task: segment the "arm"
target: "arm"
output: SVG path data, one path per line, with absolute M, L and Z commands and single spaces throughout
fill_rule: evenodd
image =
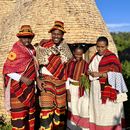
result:
M 32 82 L 30 79 L 17 73 L 9 73 L 11 74 L 7 74 L 10 78 L 16 81 L 20 82 L 21 81 L 28 85 L 30 85 Z
M 106 78 L 107 78 L 107 73 L 106 72 L 100 73 L 102 72 L 90 72 L 90 71 L 87 73 L 93 77 Z

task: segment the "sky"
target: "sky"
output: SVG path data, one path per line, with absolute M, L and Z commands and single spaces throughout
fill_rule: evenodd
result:
M 96 3 L 99 10 L 104 20 L 107 25 L 107 28 L 108 26 L 110 32 L 130 32 L 130 0 L 96 0 Z

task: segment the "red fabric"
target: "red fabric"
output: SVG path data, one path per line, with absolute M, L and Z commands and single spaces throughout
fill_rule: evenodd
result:
M 19 100 L 21 102 L 26 106 L 30 106 L 29 107 L 34 105 L 35 100 L 34 99 L 34 87 L 35 89 L 34 85 L 34 81 L 31 85 L 27 86 L 25 83 L 21 82 L 18 82 L 14 80 L 12 80 L 11 83 L 11 93 L 15 93 L 16 96 Z M 23 76 L 27 77 L 31 80 L 33 80 L 31 81 L 35 80 L 36 76 L 35 67 L 33 63 L 33 61 L 32 61 L 27 69 L 24 73 Z
M 85 128 L 89 128 L 89 118 L 85 118 L 75 115 L 73 115 L 69 110 L 67 113 L 67 118 L 73 122 L 78 126 L 84 127 Z
M 119 60 L 115 54 L 108 50 L 106 50 L 105 53 L 102 58 L 99 64 L 99 72 L 101 72 L 101 73 L 110 71 L 117 72 L 121 72 L 122 70 L 121 64 Z M 99 79 L 101 84 L 105 84 L 107 80 L 106 78 L 101 78 Z M 92 58 L 91 57 L 90 64 L 93 59 L 97 54 L 96 52 Z
M 121 125 L 109 126 L 100 126 L 93 123 L 90 123 L 89 128 L 91 130 L 122 130 L 122 126 Z
M 77 61 L 73 58 L 67 63 L 66 67 L 67 65 L 67 77 L 71 77 L 69 78 L 79 81 L 82 74 L 83 74 L 87 75 L 88 67 L 88 63 L 84 60 Z
M 79 94 L 78 92 L 79 97 L 82 97 L 84 94 L 85 88 L 83 87 L 79 87 Z
M 11 61 L 8 57 L 5 63 L 4 64 L 3 70 L 3 74 L 6 74 L 14 72 L 19 73 L 20 73 L 24 72 L 26 68 L 32 60 L 33 58 L 32 56 L 27 49 L 22 43 L 18 41 L 18 42 L 15 43 L 12 48 L 10 52 L 14 52 L 16 55 L 16 59 L 12 60 Z
M 65 69 L 65 65 L 66 64 L 62 63 L 60 55 L 51 54 L 48 59 L 49 61 L 49 62 L 46 66 L 46 67 L 53 75 L 56 79 L 65 80 L 67 79 L 67 75 Z M 47 48 L 51 47 L 55 45 L 53 41 L 51 40 L 46 41 L 48 40 L 42 40 L 40 44 L 41 46 Z
M 12 60 L 8 58 L 7 59 L 5 63 L 4 62 L 3 72 L 5 79 L 5 86 L 7 86 L 9 78 L 7 75 L 7 74 L 12 73 L 17 73 L 21 74 L 26 77 L 30 79 L 31 80 L 35 80 L 36 76 L 35 66 L 33 58 L 33 54 L 29 52 L 29 51 L 22 43 L 18 41 L 13 46 L 10 52 L 12 52 L 16 54 L 16 58 Z M 20 81 L 21 82 L 14 81 L 16 80 L 11 80 L 11 93 L 14 93 L 17 98 L 26 106 L 28 106 L 33 105 L 34 101 L 34 83 L 28 86 L 24 83 Z M 32 50 L 32 51 L 36 52 L 33 50 Z
M 88 67 L 88 63 L 84 60 L 76 61 L 73 57 L 67 64 L 66 66 L 67 70 L 67 77 L 71 77 L 69 78 L 76 80 L 80 82 L 81 75 L 83 74 L 87 75 Z M 83 96 L 84 94 L 84 90 L 85 90 L 83 86 L 80 86 L 79 89 L 79 94 L 78 92 L 79 97 Z
M 109 86 L 105 86 L 103 90 L 101 91 L 101 95 L 102 103 L 105 104 L 108 98 L 110 101 L 115 101 L 117 97 L 117 91 L 110 86 L 108 85 Z

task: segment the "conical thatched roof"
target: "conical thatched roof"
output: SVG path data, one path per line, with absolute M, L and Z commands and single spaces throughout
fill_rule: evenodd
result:
M 33 41 L 33 43 L 39 42 L 41 39 L 45 38 L 45 39 L 50 37 L 50 34 L 48 34 L 48 30 L 53 26 L 55 20 L 60 20 L 64 22 L 67 33 L 65 34 L 65 38 L 67 42 L 72 44 L 74 43 L 78 43 L 95 44 L 97 37 L 103 35 L 108 37 L 110 44 L 109 48 L 114 52 L 116 52 L 116 49 L 112 39 L 106 26 L 96 6 L 95 1 L 96 0 L 0 0 L 0 46 L 1 44 L 0 53 L 1 58 L 0 61 L 0 72 L 2 69 L 3 61 L 4 61 L 7 53 L 12 45 L 17 39 L 16 34 L 18 31 L 19 27 L 23 24 L 29 24 L 31 25 L 33 30 L 36 35 Z
M 68 43 L 95 43 L 96 40 L 98 36 L 103 35 L 107 36 L 108 37 L 111 44 L 113 44 L 113 41 L 100 14 L 97 8 L 94 0 L 74 0 L 76 1 L 70 0 L 16 0 L 16 2 L 14 2 L 14 7 L 10 12 L 9 16 L 5 18 L 0 26 L 2 26 L 2 33 L 0 37 L 2 38 L 2 41 L 8 41 L 8 45 L 15 41 L 16 39 L 15 35 L 17 32 L 19 27 L 23 24 L 30 24 L 36 34 L 35 40 L 33 40 L 37 42 L 41 39 L 44 38 L 48 38 L 50 34 L 48 34 L 48 30 L 53 26 L 55 20 L 60 20 L 64 21 L 65 24 L 65 28 L 67 32 L 65 35 L 65 37 Z

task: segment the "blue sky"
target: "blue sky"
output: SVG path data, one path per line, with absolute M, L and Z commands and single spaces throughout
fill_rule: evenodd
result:
M 99 10 L 102 16 L 108 27 L 111 32 L 130 32 L 130 0 L 96 0 L 96 3 Z

